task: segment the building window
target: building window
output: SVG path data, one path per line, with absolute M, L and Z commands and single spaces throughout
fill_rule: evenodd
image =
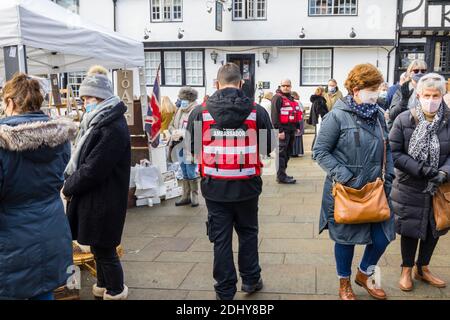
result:
M 160 66 L 161 62 L 161 54 L 158 50 L 158 52 L 145 52 L 145 66 L 146 84 L 149 85 L 153 85 L 155 80 L 158 68 Z
M 68 88 L 72 89 L 73 95 L 74 97 L 79 98 L 79 91 L 81 84 L 85 78 L 86 77 L 86 73 L 84 72 L 71 72 L 73 73 L 68 73 Z
M 168 52 L 164 52 L 164 74 L 165 72 L 164 83 L 166 85 L 182 85 L 182 65 L 181 52 L 177 51 L 172 51 Z
M 79 0 L 52 0 L 52 1 L 69 10 L 73 12 L 78 14 L 79 12 Z
M 151 22 L 173 22 L 182 21 L 182 0 L 151 0 Z
M 434 68 L 434 72 L 436 72 L 445 75 L 450 75 L 450 41 L 437 41 L 435 44 L 435 49 Z
M 185 51 L 185 67 L 186 81 L 186 85 L 193 86 L 203 86 L 203 52 L 199 51 Z
M 267 0 L 233 0 L 233 20 L 265 20 L 267 16 Z
M 149 51 L 145 52 L 146 68 L 146 82 L 148 86 L 152 86 L 155 79 L 158 67 L 161 63 L 161 78 L 163 86 L 204 86 L 204 50 L 168 50 L 166 51 Z
M 309 16 L 332 15 L 357 15 L 358 0 L 309 0 Z
M 332 49 L 302 49 L 301 54 L 301 85 L 325 85 L 332 76 L 333 63 L 332 62 L 333 58 Z
M 425 45 L 401 45 L 399 51 L 400 52 L 399 57 L 400 61 L 399 65 L 399 69 L 402 71 L 406 71 L 408 67 L 412 61 L 418 59 L 426 61 L 425 49 Z

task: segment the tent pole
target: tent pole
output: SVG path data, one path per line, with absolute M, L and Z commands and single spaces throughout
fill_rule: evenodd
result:
M 21 72 L 26 73 L 28 72 L 27 62 L 26 49 L 24 45 L 17 45 L 13 46 L 4 47 L 3 49 L 5 68 L 6 81 L 11 80 L 15 73 Z

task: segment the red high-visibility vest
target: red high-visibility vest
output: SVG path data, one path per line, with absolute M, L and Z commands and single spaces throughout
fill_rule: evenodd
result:
M 260 159 L 257 136 L 258 132 L 257 128 L 256 111 L 255 107 L 241 127 L 237 129 L 215 128 L 216 122 L 206 108 L 205 104 L 203 105 L 202 146 L 202 152 L 199 167 L 202 177 L 211 177 L 215 179 L 228 180 L 244 180 L 261 175 L 261 170 L 262 164 Z
M 282 105 L 280 109 L 279 120 L 281 124 L 294 124 L 300 122 L 303 118 L 303 114 L 299 105 L 298 102 L 290 100 L 286 96 L 279 94 L 279 95 L 282 99 Z

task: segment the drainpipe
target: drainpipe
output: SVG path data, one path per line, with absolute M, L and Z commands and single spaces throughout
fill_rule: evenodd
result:
M 114 18 L 113 16 L 114 22 L 114 30 L 116 33 L 117 29 L 117 1 L 119 0 L 112 0 L 113 2 L 113 14 Z

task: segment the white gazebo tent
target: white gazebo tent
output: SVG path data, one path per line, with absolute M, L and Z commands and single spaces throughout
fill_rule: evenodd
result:
M 100 64 L 109 69 L 144 67 L 144 51 L 142 43 L 128 38 L 90 22 L 54 3 L 48 0 L 0 0 L 0 48 L 17 47 L 17 52 L 21 52 L 22 48 L 26 48 L 26 58 L 29 74 L 48 74 L 87 70 L 92 64 Z M 5 77 L 5 57 L 7 50 L 5 50 L 5 55 L 0 54 L 0 79 Z

